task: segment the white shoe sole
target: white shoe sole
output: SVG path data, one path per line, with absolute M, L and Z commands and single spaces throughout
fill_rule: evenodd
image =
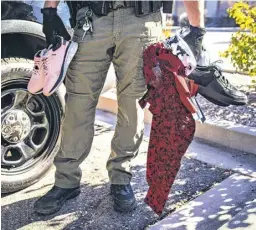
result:
M 65 78 L 69 65 L 71 62 L 73 58 L 77 51 L 78 47 L 78 43 L 71 41 L 67 49 L 63 60 L 62 69 L 59 77 L 57 81 L 53 87 L 49 92 L 49 96 L 55 92 L 63 82 Z

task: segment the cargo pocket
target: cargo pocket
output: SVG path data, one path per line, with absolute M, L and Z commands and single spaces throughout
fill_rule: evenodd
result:
M 147 89 L 146 84 L 146 83 L 143 70 L 143 57 L 141 54 L 140 57 L 138 61 L 137 68 L 137 72 L 134 77 L 133 82 L 133 88 L 135 95 L 139 95 L 137 96 L 141 97 L 145 94 Z
M 68 157 L 77 159 L 81 156 L 75 155 L 84 153 L 86 149 L 90 148 L 93 139 L 94 133 L 94 129 L 95 109 L 98 101 L 89 96 L 68 93 L 66 108 L 67 109 L 65 118 L 63 122 L 62 131 L 62 138 L 61 147 L 63 151 L 67 154 L 72 154 Z

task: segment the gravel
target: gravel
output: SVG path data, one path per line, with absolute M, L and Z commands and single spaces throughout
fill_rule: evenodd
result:
M 233 106 L 223 107 L 215 105 L 199 95 L 197 97 L 198 103 L 200 104 L 205 116 L 207 120 L 221 121 L 225 120 L 226 121 L 234 122 L 235 124 L 239 124 L 251 127 L 256 127 L 256 92 L 251 90 L 247 87 L 243 86 L 243 88 L 241 85 L 240 89 L 247 94 L 248 98 L 248 104 L 244 106 Z

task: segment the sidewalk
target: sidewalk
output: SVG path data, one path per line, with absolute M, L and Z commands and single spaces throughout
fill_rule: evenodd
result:
M 245 177 L 238 174 L 234 174 L 218 185 L 176 211 L 166 218 L 148 229 L 151 230 L 169 230 L 173 229 L 178 230 L 188 229 L 209 230 L 213 230 L 218 229 L 222 230 L 231 229 L 235 229 L 256 230 L 256 199 L 255 195 L 256 183 L 256 178 Z

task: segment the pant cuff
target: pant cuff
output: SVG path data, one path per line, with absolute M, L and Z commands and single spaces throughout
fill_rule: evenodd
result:
M 60 188 L 66 189 L 70 189 L 80 187 L 80 183 L 64 183 L 56 181 L 55 181 L 54 185 Z
M 110 181 L 111 184 L 125 185 L 130 184 L 131 178 L 125 177 L 127 178 L 111 178 Z

